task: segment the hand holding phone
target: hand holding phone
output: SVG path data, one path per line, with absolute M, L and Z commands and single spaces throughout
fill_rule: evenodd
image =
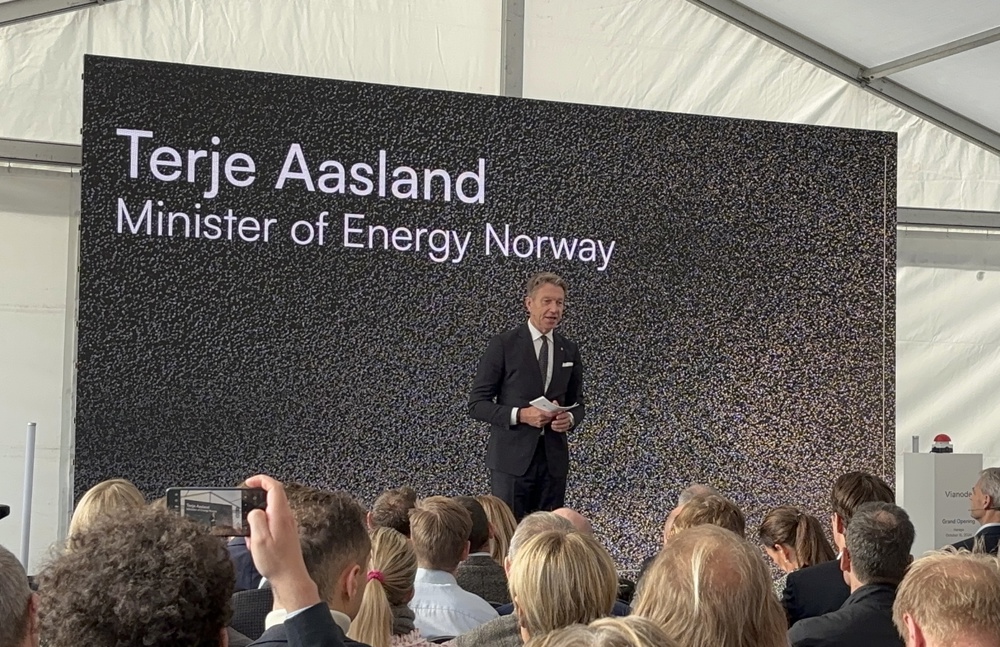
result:
M 266 492 L 266 507 L 252 510 L 248 513 L 247 520 L 251 529 L 248 541 L 248 546 L 258 571 L 270 582 L 275 591 L 275 596 L 288 612 L 309 607 L 320 602 L 317 586 L 309 576 L 302 555 L 297 527 L 282 484 L 271 477 L 260 475 L 247 479 L 246 483 L 248 487 L 260 488 Z

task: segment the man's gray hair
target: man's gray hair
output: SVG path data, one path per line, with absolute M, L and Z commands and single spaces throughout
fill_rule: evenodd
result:
M 980 475 L 978 483 L 983 493 L 991 498 L 990 508 L 996 510 L 1000 510 L 1000 467 L 991 467 L 983 470 Z
M 695 498 L 702 496 L 714 495 L 723 496 L 718 490 L 710 486 L 703 484 L 694 483 L 687 487 L 679 494 L 678 498 L 677 507 L 685 505 Z
M 568 534 L 576 530 L 571 522 L 564 518 L 551 512 L 541 511 L 530 514 L 523 518 L 516 528 L 509 542 L 507 556 L 512 562 L 518 549 L 526 542 L 540 533 L 547 531 L 560 531 Z
M 15 556 L 4 547 L 0 545 L 0 646 L 17 645 L 21 644 L 29 628 L 29 621 L 31 592 L 25 570 Z
M 906 511 L 895 505 L 882 502 L 871 502 L 860 505 L 856 510 L 847 529 L 846 542 L 854 575 L 862 584 L 883 583 L 898 584 L 902 579 L 911 561 L 911 550 L 915 534 L 914 527 Z

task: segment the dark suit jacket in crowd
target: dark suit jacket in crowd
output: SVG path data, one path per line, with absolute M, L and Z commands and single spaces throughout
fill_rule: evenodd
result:
M 905 647 L 892 619 L 892 608 L 897 589 L 894 585 L 873 584 L 860 587 L 851 595 L 839 610 L 817 617 L 804 619 L 788 630 L 791 647 Z
M 489 555 L 471 555 L 459 565 L 455 577 L 460 587 L 465 590 L 481 597 L 488 602 L 495 605 L 505 604 L 510 602 L 507 578 L 504 568 Z
M 543 393 L 544 384 L 530 331 L 526 323 L 514 329 L 493 337 L 480 361 L 470 394 L 469 404 L 471 417 L 491 424 L 486 460 L 488 469 L 522 477 L 530 466 L 538 444 L 539 430 L 526 424 L 510 425 L 511 409 L 528 407 L 531 400 L 543 396 L 564 405 L 579 404 L 571 412 L 577 426 L 582 422 L 585 412 L 583 397 L 583 369 L 577 345 L 556 331 L 552 331 L 553 347 L 552 375 L 548 389 Z M 553 477 L 562 478 L 569 473 L 568 435 L 547 430 L 544 435 L 545 449 L 548 471 Z
M 334 621 L 327 605 L 321 603 L 309 608 L 297 615 L 267 629 L 261 637 L 252 643 L 252 647 L 282 647 L 286 645 L 293 647 L 370 647 L 364 644 L 349 639 Z
M 839 609 L 850 595 L 850 589 L 845 580 L 837 559 L 806 567 L 788 574 L 781 601 L 787 615 L 789 626 L 794 626 L 799 620 L 823 615 Z
M 236 576 L 235 590 L 239 591 L 257 589 L 262 579 L 254 564 L 244 537 L 234 537 L 227 544 L 227 550 L 233 563 Z
M 257 639 L 264 633 L 266 617 L 273 608 L 273 591 L 269 588 L 263 588 L 236 592 L 232 597 L 233 616 L 229 624 L 232 628 L 253 640 Z
M 455 647 L 522 647 L 523 643 L 517 619 L 514 615 L 503 615 L 457 637 L 451 644 Z
M 953 544 L 956 549 L 963 549 L 973 551 L 976 546 L 976 541 L 981 539 L 982 545 L 982 550 L 986 553 L 996 555 L 998 554 L 998 547 L 1000 547 L 1000 526 L 993 526 L 982 528 L 979 533 L 972 537 L 963 541 Z

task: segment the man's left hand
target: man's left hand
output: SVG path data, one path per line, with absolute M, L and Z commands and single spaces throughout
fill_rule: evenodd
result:
M 569 411 L 559 413 L 550 424 L 552 430 L 561 433 L 566 433 L 574 426 L 574 419 L 572 415 Z

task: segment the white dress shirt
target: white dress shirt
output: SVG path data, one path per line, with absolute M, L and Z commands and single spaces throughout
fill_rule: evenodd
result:
M 542 334 L 529 320 L 528 325 L 532 337 L 534 348 L 534 353 L 537 361 L 539 357 L 542 346 L 542 336 L 548 339 L 548 357 L 547 372 L 544 377 L 543 392 L 542 396 L 547 390 L 552 378 L 554 358 L 554 340 L 552 331 Z M 511 425 L 512 427 L 518 424 L 518 418 L 519 408 L 512 408 L 511 419 Z
M 991 523 L 983 524 L 976 532 L 974 536 L 977 536 L 982 533 L 985 529 L 995 527 L 1000 527 L 1000 522 L 993 522 Z
M 472 630 L 499 616 L 496 610 L 487 602 L 480 597 L 462 589 L 452 574 L 448 572 L 418 568 L 414 583 L 414 595 L 408 605 L 415 615 L 415 626 L 428 641 L 443 637 L 455 637 Z

